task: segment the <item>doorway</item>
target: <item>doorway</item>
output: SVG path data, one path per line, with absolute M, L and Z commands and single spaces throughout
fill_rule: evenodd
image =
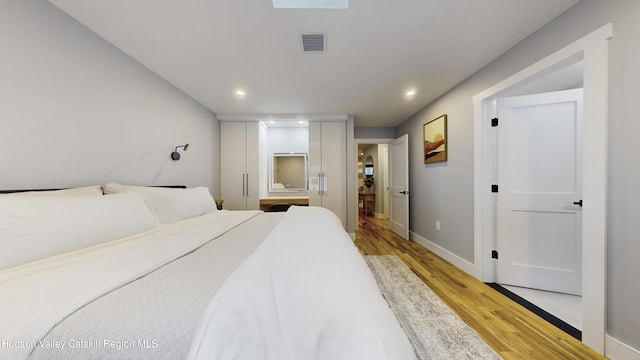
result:
M 582 211 L 582 232 L 583 236 L 582 269 L 582 280 L 583 324 L 582 341 L 598 352 L 604 353 L 605 336 L 606 292 L 606 210 L 607 146 L 606 142 L 608 85 L 607 81 L 608 67 L 608 41 L 613 35 L 612 25 L 608 24 L 577 41 L 473 97 L 475 111 L 474 120 L 474 180 L 475 268 L 478 278 L 485 282 L 495 282 L 495 261 L 492 257 L 496 244 L 496 227 L 497 199 L 493 190 L 499 183 L 496 170 L 496 159 L 492 157 L 496 136 L 492 129 L 492 119 L 497 117 L 498 98 L 512 96 L 550 80 L 557 81 L 556 75 L 563 70 L 582 62 L 582 76 L 584 83 L 584 138 L 589 140 L 589 146 L 583 146 L 583 154 L 589 161 L 585 162 L 582 170 L 584 207 Z
M 358 202 L 356 208 L 358 211 L 358 216 L 372 216 L 378 219 L 387 220 L 389 217 L 389 193 L 388 189 L 389 175 L 389 156 L 388 143 L 385 141 L 376 141 L 374 142 L 361 140 L 356 146 L 358 153 L 356 158 L 358 162 L 356 179 L 357 183 Z
M 360 211 L 365 204 L 364 198 L 369 197 L 371 192 L 375 192 L 375 215 L 377 219 L 384 219 L 387 228 L 404 239 L 409 241 L 409 198 L 408 135 L 405 134 L 396 139 L 355 139 L 355 148 L 357 152 L 355 159 L 359 162 L 355 165 L 358 170 L 356 177 L 355 190 L 358 195 L 355 199 L 356 203 L 355 210 L 356 211 L 354 228 L 358 229 L 362 212 L 368 215 L 368 211 Z M 372 155 L 377 155 L 377 159 L 372 159 L 373 168 L 367 169 L 368 160 Z M 374 185 L 373 190 L 366 187 L 364 183 L 373 181 Z M 367 177 L 366 171 L 374 174 Z M 376 169 L 381 166 L 380 172 Z

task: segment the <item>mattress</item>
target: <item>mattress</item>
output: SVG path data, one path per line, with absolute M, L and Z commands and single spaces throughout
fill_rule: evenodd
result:
M 198 317 L 213 295 L 231 273 L 252 253 L 271 231 L 284 214 L 264 213 L 249 220 L 241 226 L 237 226 L 198 249 L 152 272 L 93 301 L 70 315 L 52 329 L 35 348 L 29 359 L 183 359 L 187 356 Z
M 264 213 L 257 211 L 219 211 L 161 226 L 120 239 L 40 260 L 0 272 L 0 358 L 29 359 L 261 359 L 267 360 L 306 359 L 393 359 L 404 360 L 416 358 L 412 346 L 382 296 L 371 273 L 335 214 L 324 208 L 294 206 L 286 213 Z

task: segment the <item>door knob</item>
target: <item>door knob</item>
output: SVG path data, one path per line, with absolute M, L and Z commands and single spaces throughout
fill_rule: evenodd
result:
M 406 195 L 410 193 L 407 191 L 402 191 L 398 193 L 402 194 Z
M 583 202 L 582 199 L 580 200 L 572 203 L 575 205 L 577 205 L 581 207 L 583 206 Z

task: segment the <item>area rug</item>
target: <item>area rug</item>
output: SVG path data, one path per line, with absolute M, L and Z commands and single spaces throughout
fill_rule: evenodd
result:
M 414 347 L 418 359 L 502 359 L 499 355 L 484 342 L 476 332 L 467 325 L 444 303 L 396 256 L 364 256 L 374 275 L 383 295 L 389 304 Z

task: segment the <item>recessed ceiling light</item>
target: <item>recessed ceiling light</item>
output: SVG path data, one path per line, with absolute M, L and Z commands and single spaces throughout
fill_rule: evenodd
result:
M 273 8 L 309 9 L 348 9 L 348 0 L 272 0 Z
M 414 94 L 415 96 L 416 91 L 414 90 L 410 90 L 406 92 L 405 95 L 409 97 L 413 96 Z
M 236 95 L 241 96 L 245 96 L 246 92 L 245 94 L 245 91 L 241 90 L 237 90 L 236 93 Z

